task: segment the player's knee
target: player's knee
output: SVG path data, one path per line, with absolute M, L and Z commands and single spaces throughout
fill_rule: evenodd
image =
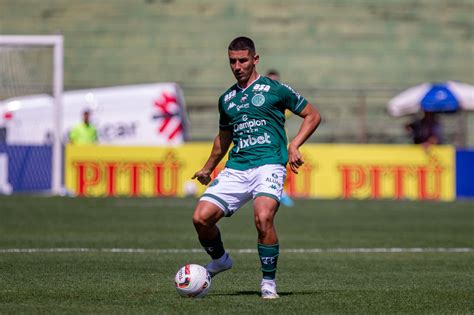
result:
M 211 227 L 215 224 L 216 220 L 214 213 L 208 209 L 201 207 L 198 206 L 194 212 L 192 219 L 194 225 L 197 229 L 202 228 L 207 228 Z
M 261 211 L 255 214 L 255 224 L 258 230 L 263 232 L 269 229 L 273 226 L 274 213 L 270 211 Z
M 193 223 L 196 228 L 199 228 L 208 226 L 208 222 L 207 221 L 199 211 L 195 211 L 192 218 Z

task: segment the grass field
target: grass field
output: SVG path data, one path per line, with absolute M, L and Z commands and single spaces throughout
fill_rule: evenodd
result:
M 256 237 L 251 208 L 248 204 L 230 219 L 224 219 L 220 225 L 224 241 L 234 260 L 234 268 L 214 278 L 209 295 L 203 299 L 185 299 L 178 296 L 173 285 L 174 274 L 184 263 L 206 264 L 208 257 L 200 248 L 191 221 L 191 215 L 196 199 L 94 199 L 50 198 L 17 196 L 0 198 L 0 313 L 94 314 L 139 313 L 162 314 L 369 314 L 377 313 L 474 314 L 474 202 L 451 202 L 339 201 L 299 200 L 293 208 L 280 208 L 276 223 L 280 239 L 281 252 L 277 277 L 281 299 L 271 301 L 259 298 L 259 281 L 261 276 L 255 241 Z

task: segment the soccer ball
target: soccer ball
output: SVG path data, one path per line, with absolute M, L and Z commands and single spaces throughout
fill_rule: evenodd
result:
M 210 288 L 211 284 L 211 277 L 209 273 L 203 266 L 195 264 L 187 264 L 179 269 L 175 277 L 175 286 L 178 293 L 183 297 L 190 297 L 201 298 L 205 296 L 208 292 Z

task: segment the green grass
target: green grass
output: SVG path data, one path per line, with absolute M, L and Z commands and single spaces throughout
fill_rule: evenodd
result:
M 263 301 L 259 296 L 259 261 L 256 253 L 240 253 L 237 249 L 256 249 L 256 235 L 251 208 L 248 204 L 232 218 L 223 220 L 220 225 L 226 247 L 231 250 L 235 268 L 216 277 L 213 281 L 210 293 L 203 299 L 183 299 L 174 291 L 173 278 L 180 266 L 190 262 L 204 264 L 209 260 L 204 252 L 166 253 L 152 249 L 191 249 L 200 247 L 191 222 L 191 216 L 196 199 L 93 199 L 18 197 L 0 197 L 0 313 L 68 314 L 87 313 L 101 314 L 132 313 L 165 314 L 335 314 L 399 313 L 448 314 L 472 314 L 474 310 L 474 254 L 473 249 L 474 203 L 465 201 L 448 203 L 426 202 L 301 200 L 292 208 L 281 208 L 277 217 L 277 225 L 282 249 L 387 248 L 469 248 L 468 252 L 372 253 L 354 253 L 325 251 L 317 253 L 296 253 L 284 252 L 280 255 L 277 279 L 281 298 L 274 301 Z M 91 248 L 97 252 L 6 253 L 5 248 Z M 99 250 L 112 248 L 149 249 L 142 253 L 113 253 Z

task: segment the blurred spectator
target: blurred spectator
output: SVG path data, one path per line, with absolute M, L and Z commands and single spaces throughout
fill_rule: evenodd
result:
M 69 135 L 70 143 L 75 144 L 92 144 L 96 143 L 98 139 L 97 136 L 97 131 L 95 127 L 90 123 L 90 110 L 84 110 L 82 122 L 78 123 L 71 131 Z
M 442 126 L 438 119 L 436 113 L 430 112 L 423 112 L 423 118 L 418 118 L 413 121 L 405 126 L 406 131 L 408 132 L 412 139 L 414 144 L 432 145 L 441 144 L 443 143 L 443 137 Z
M 273 80 L 280 81 L 280 75 L 278 71 L 274 69 L 272 69 L 268 71 L 266 75 L 269 78 Z

